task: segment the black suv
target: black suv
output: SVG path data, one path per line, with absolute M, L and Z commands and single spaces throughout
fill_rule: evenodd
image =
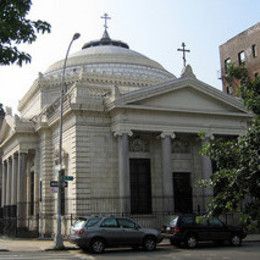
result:
M 172 216 L 170 223 L 162 227 L 162 231 L 165 237 L 169 237 L 172 245 L 179 246 L 184 245 L 189 248 L 195 248 L 199 241 L 213 241 L 217 243 L 221 243 L 225 241 L 229 241 L 232 245 L 237 246 L 241 246 L 242 239 L 246 237 L 246 233 L 242 227 L 236 226 L 230 226 L 226 225 L 217 218 L 213 217 L 211 218 L 207 218 L 203 216 L 199 216 L 190 214 L 186 214 L 182 215 Z

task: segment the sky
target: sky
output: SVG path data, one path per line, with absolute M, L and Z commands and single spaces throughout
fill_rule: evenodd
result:
M 81 34 L 80 38 L 74 42 L 70 52 L 71 54 L 80 50 L 85 42 L 102 38 L 104 21 L 100 18 L 106 11 L 112 19 L 108 21 L 108 31 L 111 39 L 120 40 L 127 43 L 131 49 L 140 53 L 158 62 L 168 71 L 179 77 L 183 68 L 182 53 L 176 50 L 181 47 L 182 42 L 185 42 L 186 46 L 191 52 L 187 54 L 187 63 L 191 65 L 197 78 L 218 89 L 222 88 L 221 82 L 218 78 L 218 73 L 220 69 L 219 46 L 229 39 L 260 21 L 260 0 L 254 0 L 131 0 L 32 0 L 33 4 L 28 17 L 33 20 L 39 19 L 48 21 L 52 27 L 51 34 L 38 35 L 37 41 L 30 45 L 21 45 L 20 49 L 29 52 L 32 57 L 32 62 L 21 67 L 17 65 L 5 66 L 0 66 L 0 102 L 5 106 L 13 107 L 13 112 L 17 113 L 18 102 L 32 85 L 39 72 L 44 73 L 48 67 L 57 61 L 65 58 L 66 50 L 75 31 Z

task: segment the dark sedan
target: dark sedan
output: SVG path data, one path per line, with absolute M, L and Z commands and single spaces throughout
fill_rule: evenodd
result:
M 226 225 L 217 218 L 213 217 L 211 218 L 207 218 L 203 216 L 199 216 L 190 214 L 183 215 L 173 216 L 171 221 L 167 224 L 162 227 L 162 231 L 166 237 L 170 238 L 171 245 L 179 246 L 184 245 L 189 248 L 195 248 L 199 241 L 213 241 L 217 243 L 222 243 L 225 241 L 229 241 L 232 245 L 237 246 L 241 246 L 242 239 L 246 237 L 246 233 L 242 227 L 236 226 L 232 226 Z
M 157 243 L 161 242 L 162 238 L 160 230 L 153 229 L 143 228 L 133 220 L 128 218 L 122 217 L 108 216 L 106 217 L 96 216 L 91 217 L 83 218 L 75 222 L 71 229 L 70 237 L 70 241 L 78 245 L 80 248 L 89 250 L 94 253 L 102 253 L 106 247 L 122 247 L 126 246 L 134 248 L 143 247 L 145 250 L 150 251 L 155 250 Z

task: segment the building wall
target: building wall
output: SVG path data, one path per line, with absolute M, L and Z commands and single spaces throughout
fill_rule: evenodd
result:
M 240 52 L 245 51 L 245 65 L 248 69 L 250 77 L 254 78 L 256 73 L 260 74 L 260 23 L 258 23 L 232 38 L 223 44 L 219 48 L 220 53 L 221 71 L 221 76 L 225 75 L 225 61 L 230 57 L 231 62 L 238 66 L 239 64 L 238 56 Z M 227 93 L 227 85 L 223 80 L 223 91 Z M 254 58 L 252 48 L 253 45 L 255 45 L 255 52 L 256 56 Z M 234 90 L 234 95 L 238 95 L 237 90 Z
M 77 215 L 82 215 L 97 213 L 108 212 L 112 210 L 116 210 L 117 203 L 114 199 L 118 193 L 117 153 L 117 145 L 116 140 L 111 131 L 110 126 L 110 118 L 104 113 L 89 113 L 85 112 L 84 114 L 77 114 L 76 135 L 76 183 L 76 194 L 77 202 L 76 209 Z

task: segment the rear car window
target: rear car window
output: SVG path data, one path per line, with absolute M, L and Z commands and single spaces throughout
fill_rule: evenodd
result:
M 185 225 L 189 224 L 193 224 L 194 220 L 193 216 L 182 216 L 181 220 L 180 221 L 180 225 L 187 224 Z
M 85 226 L 86 227 L 91 227 L 97 224 L 101 219 L 100 217 L 93 217 L 95 218 L 90 218 L 87 222 Z

